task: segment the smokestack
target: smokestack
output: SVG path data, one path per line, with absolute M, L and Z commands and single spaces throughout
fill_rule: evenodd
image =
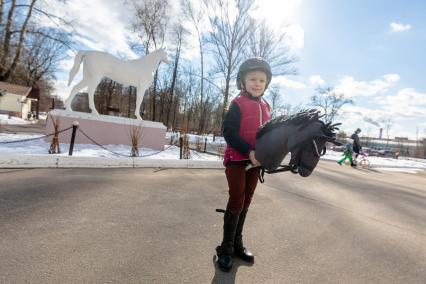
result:
M 379 137 L 379 139 L 382 139 L 383 129 L 384 128 L 380 128 Z

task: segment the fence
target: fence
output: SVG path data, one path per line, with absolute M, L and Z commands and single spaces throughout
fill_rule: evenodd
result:
M 191 153 L 204 153 L 217 156 L 220 158 L 223 158 L 223 153 L 224 145 L 220 144 L 218 145 L 215 143 L 209 143 L 207 138 L 204 139 L 204 143 L 198 136 L 197 141 L 199 142 L 194 142 L 187 140 L 187 143 L 183 143 L 184 140 L 182 136 L 178 135 L 179 136 L 172 135 L 170 141 L 169 146 L 162 150 L 152 153 L 144 155 L 127 155 L 113 151 L 104 146 L 99 143 L 81 128 L 77 123 L 73 125 L 64 129 L 56 131 L 52 133 L 38 137 L 18 140 L 8 141 L 0 141 L 0 144 L 6 144 L 21 143 L 36 140 L 43 139 L 47 137 L 53 136 L 57 139 L 59 133 L 68 131 L 72 131 L 71 139 L 69 143 L 69 155 L 72 156 L 74 147 L 75 136 L 79 133 L 79 134 L 85 136 L 89 140 L 95 145 L 117 156 L 128 157 L 139 157 L 141 158 L 156 155 L 162 152 L 166 151 L 170 148 L 177 145 L 180 149 L 179 153 L 180 151 L 179 158 L 181 159 L 186 158 L 190 159 Z M 55 152 L 48 151 L 51 155 L 56 153 Z M 195 156 L 199 156 L 198 154 L 194 154 Z M 196 143 L 200 144 L 197 147 Z M 187 155 L 184 155 L 186 150 Z M 58 144 L 58 141 L 54 142 Z M 53 140 L 51 147 L 52 149 Z

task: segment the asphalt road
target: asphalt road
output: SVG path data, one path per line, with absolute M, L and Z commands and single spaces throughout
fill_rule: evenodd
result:
M 426 283 L 426 176 L 422 174 L 388 173 L 358 170 L 322 160 L 311 178 L 303 178 L 287 173 L 266 176 L 266 182 L 258 187 L 246 220 L 245 243 L 255 254 L 255 264 L 248 265 L 238 260 L 230 273 L 223 273 L 216 267 L 214 249 L 221 239 L 222 215 L 214 210 L 225 206 L 227 191 L 223 170 L 167 169 L 58 169 L 0 170 L 0 283 Z

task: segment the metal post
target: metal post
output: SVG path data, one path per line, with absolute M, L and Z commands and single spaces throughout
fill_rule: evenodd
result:
M 181 137 L 183 136 L 179 137 L 180 149 L 180 159 L 182 159 L 183 155 L 183 137 Z
M 206 152 L 207 138 L 206 136 L 205 140 L 204 149 L 204 153 L 206 153 Z
M 72 128 L 73 126 L 71 139 L 69 151 L 69 156 L 72 156 L 74 145 L 75 138 L 77 127 L 78 129 L 78 122 L 74 122 Z

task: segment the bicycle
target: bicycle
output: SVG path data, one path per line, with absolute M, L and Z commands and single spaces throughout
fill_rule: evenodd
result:
M 363 168 L 370 168 L 370 161 L 368 159 L 368 153 L 361 151 L 357 158 L 355 159 L 355 163 Z

